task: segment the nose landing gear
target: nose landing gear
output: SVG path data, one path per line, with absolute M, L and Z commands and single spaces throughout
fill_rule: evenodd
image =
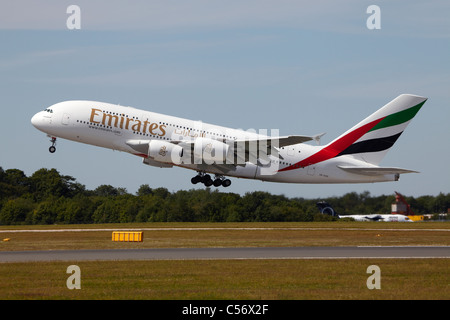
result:
M 222 186 L 225 187 L 229 187 L 231 184 L 231 180 L 227 179 L 222 175 L 215 175 L 214 181 L 210 175 L 203 172 L 199 172 L 197 176 L 193 177 L 191 180 L 192 184 L 196 184 L 200 182 L 204 184 L 207 187 L 211 187 L 209 186 L 214 185 L 216 187 Z
M 52 142 L 52 146 L 49 147 L 49 151 L 50 153 L 54 153 L 56 150 L 56 146 L 55 148 L 56 142 L 56 137 L 52 137 L 50 141 Z

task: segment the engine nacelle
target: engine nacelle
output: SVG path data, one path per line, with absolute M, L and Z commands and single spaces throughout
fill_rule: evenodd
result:
M 173 166 L 172 164 L 156 161 L 149 158 L 143 158 L 143 164 L 160 168 L 172 168 Z
M 181 159 L 183 155 L 183 149 L 182 147 L 169 142 L 162 141 L 156 140 L 152 140 L 149 144 L 148 155 L 150 158 L 156 161 L 167 163 L 181 164 Z
M 221 164 L 225 163 L 229 150 L 229 145 L 225 143 L 212 139 L 199 137 L 195 139 L 194 146 L 194 152 L 195 164 L 201 159 L 208 164 L 212 164 L 214 163 Z

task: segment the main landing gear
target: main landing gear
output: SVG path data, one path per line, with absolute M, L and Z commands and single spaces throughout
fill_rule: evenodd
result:
M 196 184 L 200 182 L 204 184 L 207 188 L 213 185 L 216 187 L 222 186 L 224 187 L 228 187 L 231 185 L 231 181 L 223 176 L 221 175 L 215 175 L 215 179 L 213 180 L 209 174 L 205 174 L 204 172 L 199 172 L 197 176 L 193 177 L 191 180 L 192 184 Z
M 56 150 L 55 143 L 56 145 L 56 137 L 52 137 L 50 141 L 52 142 L 52 146 L 50 148 L 49 146 L 49 151 L 50 153 L 54 153 Z

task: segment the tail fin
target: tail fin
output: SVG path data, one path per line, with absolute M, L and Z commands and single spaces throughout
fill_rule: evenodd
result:
M 326 148 L 333 150 L 336 156 L 346 155 L 350 155 L 360 160 L 367 162 L 371 164 L 378 165 L 403 132 L 412 119 L 417 113 L 428 98 L 407 94 L 402 94 L 365 119 L 330 143 Z

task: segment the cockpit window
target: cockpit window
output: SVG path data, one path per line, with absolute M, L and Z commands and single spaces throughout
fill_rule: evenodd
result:
M 53 113 L 53 110 L 49 108 L 45 109 L 44 111 L 51 113 Z

